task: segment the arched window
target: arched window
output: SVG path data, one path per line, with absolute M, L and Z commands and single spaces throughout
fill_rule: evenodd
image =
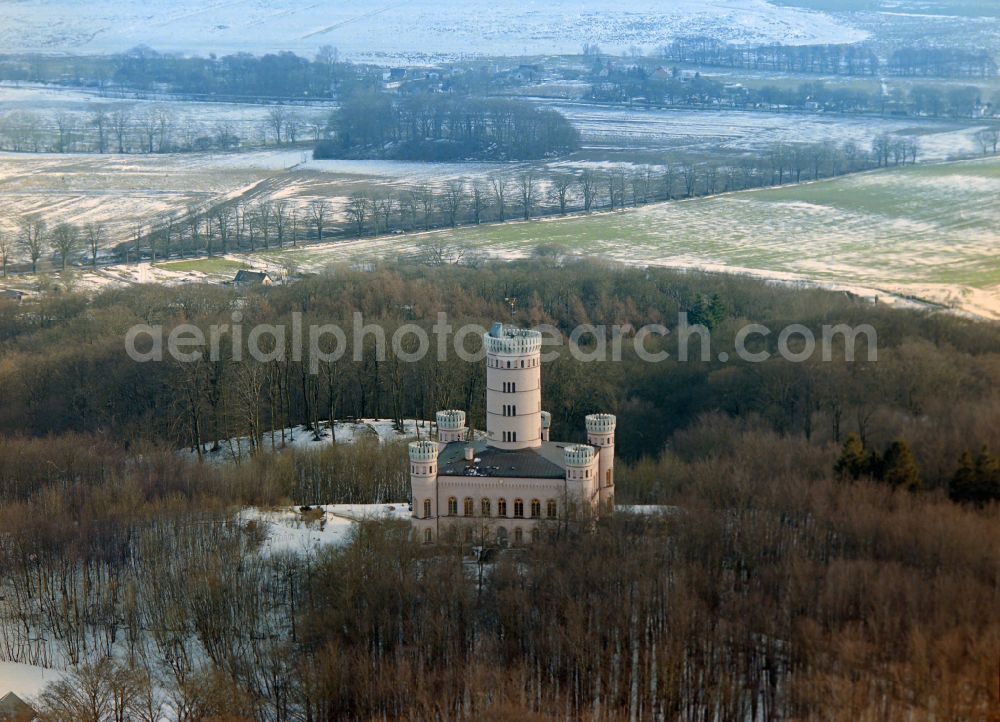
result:
M 498 512 L 498 516 L 503 517 L 507 517 L 507 501 L 503 498 L 499 498 L 497 506 Z
M 557 514 L 557 505 L 556 500 L 552 499 L 547 500 L 546 508 L 547 518 L 556 518 Z
M 606 472 L 606 486 L 609 487 L 612 485 L 612 472 L 609 468 Z
M 474 503 L 473 498 L 469 497 L 465 497 L 463 504 L 463 512 L 465 516 L 474 516 Z
M 425 499 L 423 503 L 423 514 L 424 518 L 429 518 L 431 515 L 431 508 L 432 508 L 430 499 Z
M 520 518 L 524 518 L 524 503 L 522 499 L 515 499 L 514 504 L 514 517 Z
M 531 538 L 533 542 L 537 542 L 541 539 L 541 534 L 540 529 L 536 527 L 532 529 L 531 534 Z
M 541 502 L 537 499 L 533 499 L 530 506 L 531 514 L 531 518 L 539 518 L 541 515 Z
M 508 533 L 506 528 L 501 526 L 497 528 L 496 538 L 498 546 L 506 546 L 508 539 Z
M 424 529 L 424 543 L 432 543 L 432 537 L 433 532 L 430 528 Z
M 481 498 L 481 516 L 491 516 L 491 504 L 490 499 L 486 498 Z
M 458 514 L 457 499 L 454 497 L 449 497 L 447 504 L 448 504 L 448 514 L 453 516 Z
M 514 543 L 519 544 L 523 543 L 523 531 L 520 527 L 514 528 Z
M 473 528 L 470 526 L 465 528 L 464 535 L 465 540 L 467 543 L 473 541 Z

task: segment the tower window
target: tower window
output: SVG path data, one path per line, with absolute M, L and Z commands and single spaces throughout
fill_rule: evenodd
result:
M 610 487 L 612 484 L 612 472 L 609 468 L 606 472 L 606 486 Z
M 425 499 L 423 503 L 423 514 L 424 518 L 429 518 L 431 515 L 431 499 Z
M 431 543 L 432 541 L 432 530 L 429 528 L 424 530 L 424 539 L 425 543 Z

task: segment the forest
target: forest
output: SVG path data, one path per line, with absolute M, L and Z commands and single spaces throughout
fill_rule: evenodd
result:
M 329 121 L 331 140 L 318 143 L 314 152 L 314 158 L 361 157 L 440 161 L 460 159 L 495 160 L 527 160 L 570 152 L 579 146 L 579 135 L 566 118 L 556 111 L 534 107 L 526 102 L 500 99 L 479 99 L 441 95 L 411 95 L 400 97 L 378 92 L 358 92 L 345 98 Z
M 995 703 L 1000 504 L 954 494 L 970 482 L 1000 490 L 1000 328 L 944 314 L 892 309 L 839 293 L 782 287 L 731 276 L 630 268 L 559 258 L 543 246 L 529 262 L 475 266 L 383 264 L 366 273 L 341 267 L 291 285 L 252 292 L 198 285 L 178 288 L 139 286 L 0 307 L 0 599 L 0 659 L 48 665 L 67 659 L 81 664 L 37 700 L 44 721 L 158 720 L 167 710 L 180 720 L 507 720 L 584 719 L 772 720 L 988 719 Z M 245 324 L 282 322 L 301 311 L 307 323 L 346 320 L 356 310 L 391 333 L 401 322 L 428 324 L 443 310 L 454 324 L 508 318 L 513 297 L 518 324 L 550 323 L 565 331 L 581 323 L 676 326 L 678 311 L 711 328 L 712 348 L 728 348 L 741 325 L 869 323 L 878 331 L 878 359 L 787 361 L 776 355 L 762 363 L 678 360 L 675 336 L 659 338 L 671 360 L 648 364 L 625 350 L 621 361 L 583 363 L 566 354 L 543 367 L 543 397 L 558 438 L 581 439 L 583 414 L 602 408 L 618 415 L 619 503 L 664 505 L 657 514 L 620 513 L 591 527 L 556 524 L 537 546 L 486 550 L 476 563 L 464 544 L 414 545 L 400 522 L 362 523 L 347 544 L 310 554 L 262 552 L 267 526 L 240 514 L 242 508 L 296 505 L 305 521 L 316 503 L 406 501 L 405 448 L 400 444 L 317 442 L 313 448 L 265 452 L 263 440 L 296 423 L 318 431 L 327 417 L 427 418 L 439 407 L 469 408 L 472 425 L 483 427 L 483 372 L 478 363 L 380 360 L 368 345 L 309 374 L 309 358 L 136 364 L 124 354 L 123 337 L 132 324 L 231 323 L 238 308 Z M 238 464 L 207 463 L 232 436 L 251 438 L 251 456 Z

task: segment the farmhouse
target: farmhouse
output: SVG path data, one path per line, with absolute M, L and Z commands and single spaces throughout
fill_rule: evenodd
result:
M 587 444 L 551 441 L 549 435 L 552 416 L 541 408 L 540 366 L 541 332 L 495 324 L 484 338 L 486 354 L 486 438 L 475 441 L 469 434 L 464 410 L 443 410 L 436 414 L 438 440 L 422 440 L 409 443 L 413 531 L 415 538 L 429 544 L 445 535 L 472 541 L 517 544 L 537 539 L 545 529 L 573 517 L 612 512 L 614 501 L 614 437 L 616 418 L 609 414 L 593 414 L 586 417 Z
M 243 270 L 239 270 L 236 275 L 233 281 L 233 286 L 240 287 L 269 286 L 273 285 L 273 279 L 268 273 L 255 271 Z
M 12 691 L 0 698 L 0 722 L 32 722 L 36 717 L 35 710 L 26 703 Z

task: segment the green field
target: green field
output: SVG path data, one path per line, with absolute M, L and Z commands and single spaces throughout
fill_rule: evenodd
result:
M 611 213 L 473 227 L 424 234 L 368 239 L 267 255 L 275 263 L 293 262 L 302 270 L 317 270 L 330 263 L 371 255 L 392 256 L 419 253 L 421 245 L 431 242 L 481 250 L 497 257 L 525 257 L 544 244 L 571 253 L 605 257 L 623 262 L 744 272 L 766 277 L 807 280 L 908 295 L 1000 318 L 1000 158 L 919 166 L 858 174 L 827 181 L 658 204 Z
M 183 261 L 174 261 L 156 264 L 155 268 L 175 272 L 196 272 L 208 275 L 234 275 L 239 270 L 248 268 L 248 264 L 234 260 L 216 257 L 212 258 L 195 259 Z

